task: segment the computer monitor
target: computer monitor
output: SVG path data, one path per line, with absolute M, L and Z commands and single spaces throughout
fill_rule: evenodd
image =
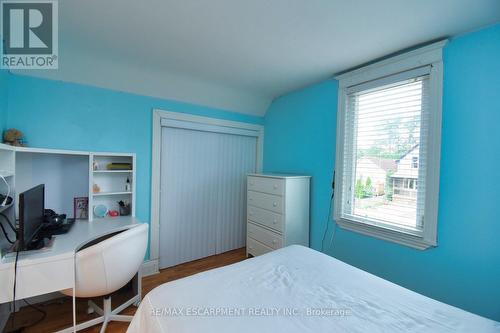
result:
M 34 240 L 41 228 L 44 220 L 44 185 L 42 184 L 19 194 L 19 214 L 18 243 L 18 250 L 28 250 L 32 241 Z

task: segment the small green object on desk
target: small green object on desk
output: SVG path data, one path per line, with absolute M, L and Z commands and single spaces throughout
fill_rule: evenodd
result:
M 105 205 L 101 204 L 94 206 L 94 213 L 96 216 L 97 217 L 101 218 L 106 217 L 108 213 L 108 209 Z

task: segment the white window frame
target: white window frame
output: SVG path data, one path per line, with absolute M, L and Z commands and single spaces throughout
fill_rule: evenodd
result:
M 339 83 L 336 150 L 336 164 L 334 211 L 334 218 L 339 226 L 348 230 L 422 250 L 432 247 L 437 246 L 439 182 L 440 167 L 443 72 L 442 51 L 448 40 L 444 40 L 369 65 L 343 74 L 336 77 Z M 367 219 L 361 222 L 362 219 L 353 220 L 342 217 L 343 188 L 344 162 L 344 152 L 346 104 L 347 96 L 350 87 L 377 80 L 400 73 L 424 67 L 430 66 L 429 82 L 430 104 L 429 135 L 426 141 L 427 149 L 426 187 L 423 222 L 423 230 L 412 230 L 389 225 L 379 225 Z

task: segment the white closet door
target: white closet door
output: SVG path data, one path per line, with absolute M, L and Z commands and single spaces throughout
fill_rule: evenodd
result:
M 162 127 L 161 167 L 160 250 L 160 268 L 168 267 L 245 246 L 246 230 L 246 197 L 245 188 L 246 174 L 256 170 L 257 137 L 172 127 Z

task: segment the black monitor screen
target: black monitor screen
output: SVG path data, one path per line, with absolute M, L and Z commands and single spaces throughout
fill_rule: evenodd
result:
M 27 249 L 29 244 L 33 239 L 41 228 L 44 218 L 44 185 L 42 184 L 28 190 L 19 195 L 19 230 L 18 234 L 19 246 L 22 250 Z

